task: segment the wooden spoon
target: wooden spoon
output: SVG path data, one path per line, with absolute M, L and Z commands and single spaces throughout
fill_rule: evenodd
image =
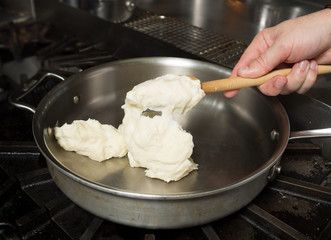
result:
M 204 92 L 207 93 L 211 93 L 238 89 L 246 87 L 258 86 L 262 84 L 271 78 L 275 76 L 280 75 L 286 76 L 290 73 L 291 69 L 289 67 L 288 69 L 284 69 L 273 71 L 261 77 L 255 78 L 232 77 L 230 78 L 216 80 L 204 82 L 201 83 L 201 87 Z M 318 74 L 322 74 L 331 73 L 331 65 L 318 65 Z

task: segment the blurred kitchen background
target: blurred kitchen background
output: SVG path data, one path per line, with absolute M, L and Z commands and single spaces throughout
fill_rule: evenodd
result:
M 209 29 L 218 33 L 225 34 L 248 44 L 259 31 L 276 24 L 287 19 L 298 17 L 321 9 L 326 5 L 327 1 L 315 0 L 176 0 L 138 0 L 137 5 L 143 8 L 152 10 L 157 13 L 178 18 L 198 27 Z
M 257 33 L 263 29 L 277 24 L 285 20 L 293 18 L 314 12 L 324 8 L 328 1 L 320 0 L 120 0 L 126 4 L 125 9 L 120 9 L 118 4 L 119 0 L 58 0 L 60 2 L 78 9 L 82 9 L 109 21 L 116 22 L 119 18 L 119 22 L 123 22 L 131 17 L 131 12 L 126 10 L 137 7 L 140 9 L 148 10 L 159 15 L 170 16 L 200 28 L 210 30 L 218 34 L 221 34 L 242 42 L 248 45 Z M 49 14 L 50 9 L 44 9 L 48 5 L 39 6 L 42 1 L 38 0 L 0 0 L 0 26 L 12 22 L 16 23 L 26 21 L 30 19 L 40 19 L 40 17 L 45 11 L 45 15 Z M 328 94 L 330 87 L 328 78 L 322 77 L 321 79 L 307 95 L 311 96 L 326 103 L 331 104 L 331 94 Z M 53 8 L 53 4 L 49 4 L 50 8 Z M 1 49 L 1 38 L 0 40 L 0 51 Z M 117 16 L 120 12 L 121 16 Z
M 321 0 L 137 0 L 133 3 L 138 7 L 149 10 L 161 15 L 171 16 L 196 26 L 214 31 L 218 33 L 225 34 L 238 40 L 240 40 L 248 44 L 258 32 L 267 27 L 272 26 L 284 20 L 304 15 L 321 9 L 329 2 Z M 35 17 L 35 11 L 34 0 L 0 0 L 0 23 L 2 24 L 12 20 L 23 21 Z M 87 4 L 83 2 L 94 2 L 83 0 L 58 0 L 61 2 L 67 3 L 73 6 L 81 7 Z M 111 1 L 94 1 L 97 2 L 112 2 Z

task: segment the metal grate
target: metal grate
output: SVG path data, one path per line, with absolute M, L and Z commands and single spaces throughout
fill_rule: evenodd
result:
M 185 51 L 203 58 L 209 61 L 232 67 L 237 62 L 247 46 L 245 43 L 233 39 L 225 35 L 219 34 L 209 30 L 197 27 L 172 17 L 167 17 L 150 14 L 140 19 L 134 18 L 133 20 L 124 24 L 124 26 L 146 34 L 153 37 L 173 45 L 176 47 Z

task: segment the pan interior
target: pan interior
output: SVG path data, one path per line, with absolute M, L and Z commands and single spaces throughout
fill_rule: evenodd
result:
M 231 99 L 225 98 L 222 93 L 209 94 L 190 112 L 184 116 L 175 114 L 175 119 L 180 122 L 184 129 L 192 134 L 195 146 L 192 157 L 198 168 L 180 181 L 167 183 L 157 179 L 151 179 L 145 176 L 144 169 L 140 168 L 131 168 L 127 158 L 115 158 L 100 163 L 74 153 L 63 150 L 57 143 L 51 130 L 54 126 L 72 122 L 72 120 L 93 118 L 105 123 L 118 127 L 124 115 L 121 107 L 124 103 L 125 95 L 132 87 L 141 82 L 167 73 L 184 74 L 195 76 L 203 81 L 224 78 L 229 75 L 230 70 L 221 66 L 185 59 L 154 58 L 115 62 L 103 65 L 90 69 L 72 77 L 59 85 L 45 97 L 38 108 L 44 109 L 35 114 L 34 129 L 36 140 L 48 160 L 53 162 L 70 175 L 92 184 L 105 187 L 112 191 L 163 196 L 193 193 L 200 193 L 217 190 L 251 177 L 268 162 L 279 144 L 277 140 L 271 140 L 270 135 L 272 130 L 282 131 L 275 113 L 275 108 L 267 98 L 254 89 L 244 89 L 235 97 Z

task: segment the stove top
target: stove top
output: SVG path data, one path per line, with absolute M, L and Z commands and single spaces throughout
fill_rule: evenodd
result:
M 200 227 L 189 228 L 174 230 L 153 230 L 136 228 L 125 226 L 104 220 L 85 211 L 69 200 L 57 187 L 48 171 L 45 160 L 34 143 L 30 141 L 11 142 L 11 145 L 0 143 L 0 184 L 1 188 L 0 197 L 0 236 L 4 239 L 158 239 L 330 239 L 330 207 L 331 181 L 330 174 L 331 162 L 321 157 L 320 149 L 310 144 L 290 144 L 281 160 L 282 172 L 271 182 L 267 186 L 257 198 L 245 208 L 225 218 Z
M 28 21 L 17 24 L 11 23 L 0 27 L 1 48 L 0 107 L 0 239 L 179 239 L 331 239 L 331 160 L 323 154 L 320 146 L 309 142 L 290 142 L 281 160 L 281 173 L 246 207 L 227 217 L 203 226 L 172 230 L 154 230 L 130 227 L 107 221 L 93 215 L 76 205 L 61 192 L 52 179 L 48 171 L 45 159 L 34 142 L 31 126 L 33 114 L 9 104 L 8 98 L 10 94 L 38 79 L 44 70 L 52 70 L 67 76 L 104 62 L 133 57 L 156 56 L 171 56 L 191 58 L 215 63 L 230 67 L 236 62 L 245 48 L 244 44 L 235 40 L 185 23 L 172 18 L 166 18 L 138 8 L 131 20 L 121 24 L 113 24 L 78 11 L 70 12 L 69 7 L 50 1 L 54 8 L 52 13 L 42 11 L 50 18 L 46 19 L 41 16 L 38 20 Z M 47 81 L 24 99 L 32 105 L 36 105 L 47 91 L 56 83 Z M 71 22 L 63 25 L 63 19 L 69 19 L 65 12 L 73 18 Z M 177 40 L 188 36 L 194 40 L 185 42 Z M 98 26 L 98 33 L 94 34 L 94 26 Z M 294 110 L 289 103 L 287 109 Z M 80 21 L 87 24 L 76 24 Z M 210 39 L 210 45 L 205 43 Z

